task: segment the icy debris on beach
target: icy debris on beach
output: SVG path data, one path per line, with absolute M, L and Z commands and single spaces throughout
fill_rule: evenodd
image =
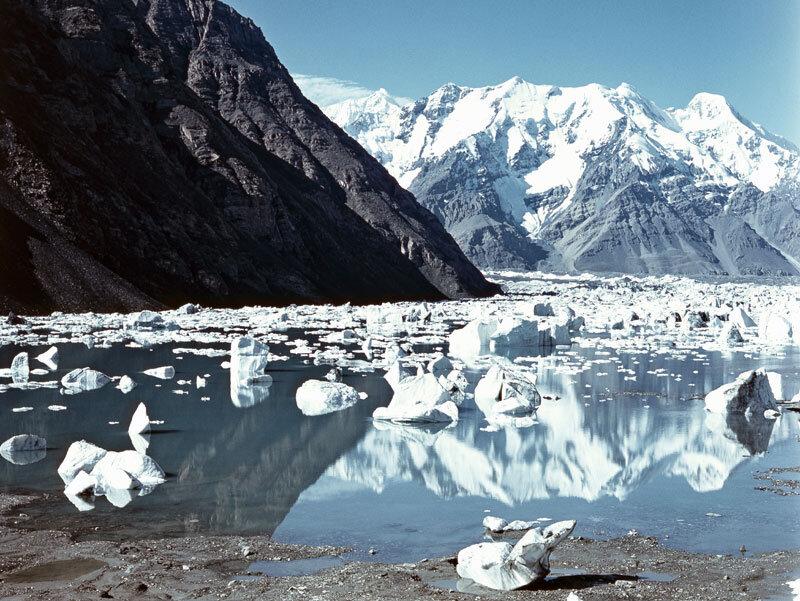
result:
M 109 502 L 118 507 L 128 504 L 135 496 L 147 494 L 156 486 L 165 482 L 165 473 L 151 457 L 135 450 L 109 451 L 82 440 L 71 444 L 63 461 L 57 470 L 65 485 L 65 495 L 81 512 L 94 508 L 94 497 L 105 495 Z
M 509 522 L 501 518 L 493 516 L 486 516 L 483 520 L 482 524 L 485 529 L 493 533 L 498 533 L 514 531 L 522 531 L 531 529 L 540 524 L 538 520 L 529 521 L 517 520 Z
M 353 388 L 343 383 L 324 380 L 307 380 L 296 390 L 296 404 L 303 414 L 309 416 L 323 415 L 346 409 L 357 403 L 359 399 L 358 392 Z
M 101 388 L 111 381 L 111 378 L 101 372 L 85 367 L 75 369 L 66 374 L 61 380 L 61 385 L 70 393 L 86 392 L 96 390 Z
M 735 381 L 724 385 L 705 395 L 705 405 L 707 410 L 718 413 L 732 413 L 762 415 L 768 410 L 777 411 L 778 409 L 772 390 L 767 372 L 762 369 L 744 372 L 737 377 Z
M 576 521 L 562 521 L 550 525 L 543 529 L 535 528 L 528 531 L 515 545 L 505 542 L 488 542 L 476 544 L 461 550 L 458 554 L 456 570 L 459 576 L 495 590 L 507 591 L 517 589 L 547 576 L 550 572 L 549 557 L 554 548 L 571 534 L 576 524 Z

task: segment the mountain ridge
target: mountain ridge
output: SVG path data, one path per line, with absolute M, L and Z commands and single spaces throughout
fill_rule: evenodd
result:
M 626 82 L 615 88 L 594 84 L 573 88 L 531 84 L 516 76 L 496 86 L 473 88 L 447 84 L 415 102 L 401 106 L 382 93 L 325 107 L 327 113 L 387 167 L 389 171 L 444 223 L 471 259 L 484 268 L 503 268 L 620 271 L 637 273 L 798 274 L 800 250 L 786 231 L 796 232 L 800 220 L 795 185 L 800 176 L 800 153 L 791 142 L 742 117 L 722 96 L 700 92 L 682 109 L 661 109 Z M 771 208 L 787 218 L 786 228 L 767 217 L 763 203 L 777 203 Z M 760 249 L 756 257 L 738 252 L 749 247 Z M 728 202 L 736 196 L 750 198 L 750 203 Z
M 196 302 L 213 305 L 455 297 L 492 294 L 497 291 L 464 256 L 435 218 L 415 203 L 374 160 L 302 96 L 257 27 L 228 6 L 214 0 L 67 0 L 8 1 L 0 6 L 0 208 L 25 225 L 5 230 L 2 247 L 14 250 L 16 260 L 0 268 L 0 310 L 20 312 L 123 310 Z

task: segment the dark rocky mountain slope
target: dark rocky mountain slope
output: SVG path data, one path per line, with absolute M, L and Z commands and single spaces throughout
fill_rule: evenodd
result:
M 212 0 L 5 0 L 0 5 L 0 252 L 0 309 L 20 311 L 76 310 L 124 310 L 194 301 L 215 304 L 290 302 L 296 300 L 359 300 L 434 298 L 492 294 L 496 291 L 467 260 L 437 220 L 394 181 L 379 164 L 303 97 L 257 27 L 227 6 Z

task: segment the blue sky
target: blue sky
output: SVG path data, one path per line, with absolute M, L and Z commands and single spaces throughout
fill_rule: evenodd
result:
M 661 107 L 685 106 L 695 93 L 702 91 L 723 94 L 741 114 L 800 145 L 800 0 L 508 0 L 504 1 L 444 0 L 229 0 L 231 5 L 258 24 L 290 72 L 324 78 L 304 82 L 321 98 L 357 94 L 382 87 L 398 97 L 418 98 L 449 82 L 471 86 L 494 85 L 517 75 L 533 83 L 569 86 L 595 82 L 615 87 L 625 80 Z

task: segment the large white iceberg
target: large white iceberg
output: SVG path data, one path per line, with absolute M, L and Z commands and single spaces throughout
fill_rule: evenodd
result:
M 770 384 L 766 370 L 757 370 L 744 372 L 738 376 L 736 380 L 720 387 L 707 394 L 705 398 L 705 405 L 707 410 L 718 413 L 743 413 L 763 415 L 764 411 L 769 410 L 777 411 L 777 405 Z
M 573 520 L 557 522 L 543 529 L 536 528 L 530 530 L 513 546 L 507 542 L 497 542 L 481 543 L 465 548 L 458 553 L 457 573 L 462 578 L 468 578 L 488 588 L 505 591 L 512 590 L 525 586 L 548 575 L 550 571 L 549 558 L 552 551 L 557 545 L 570 535 L 577 523 Z
M 400 381 L 390 403 L 387 407 L 378 407 L 373 413 L 373 419 L 413 423 L 453 422 L 458 421 L 458 408 L 450 398 L 450 394 L 431 373 L 424 373 L 419 375 L 408 377 Z

